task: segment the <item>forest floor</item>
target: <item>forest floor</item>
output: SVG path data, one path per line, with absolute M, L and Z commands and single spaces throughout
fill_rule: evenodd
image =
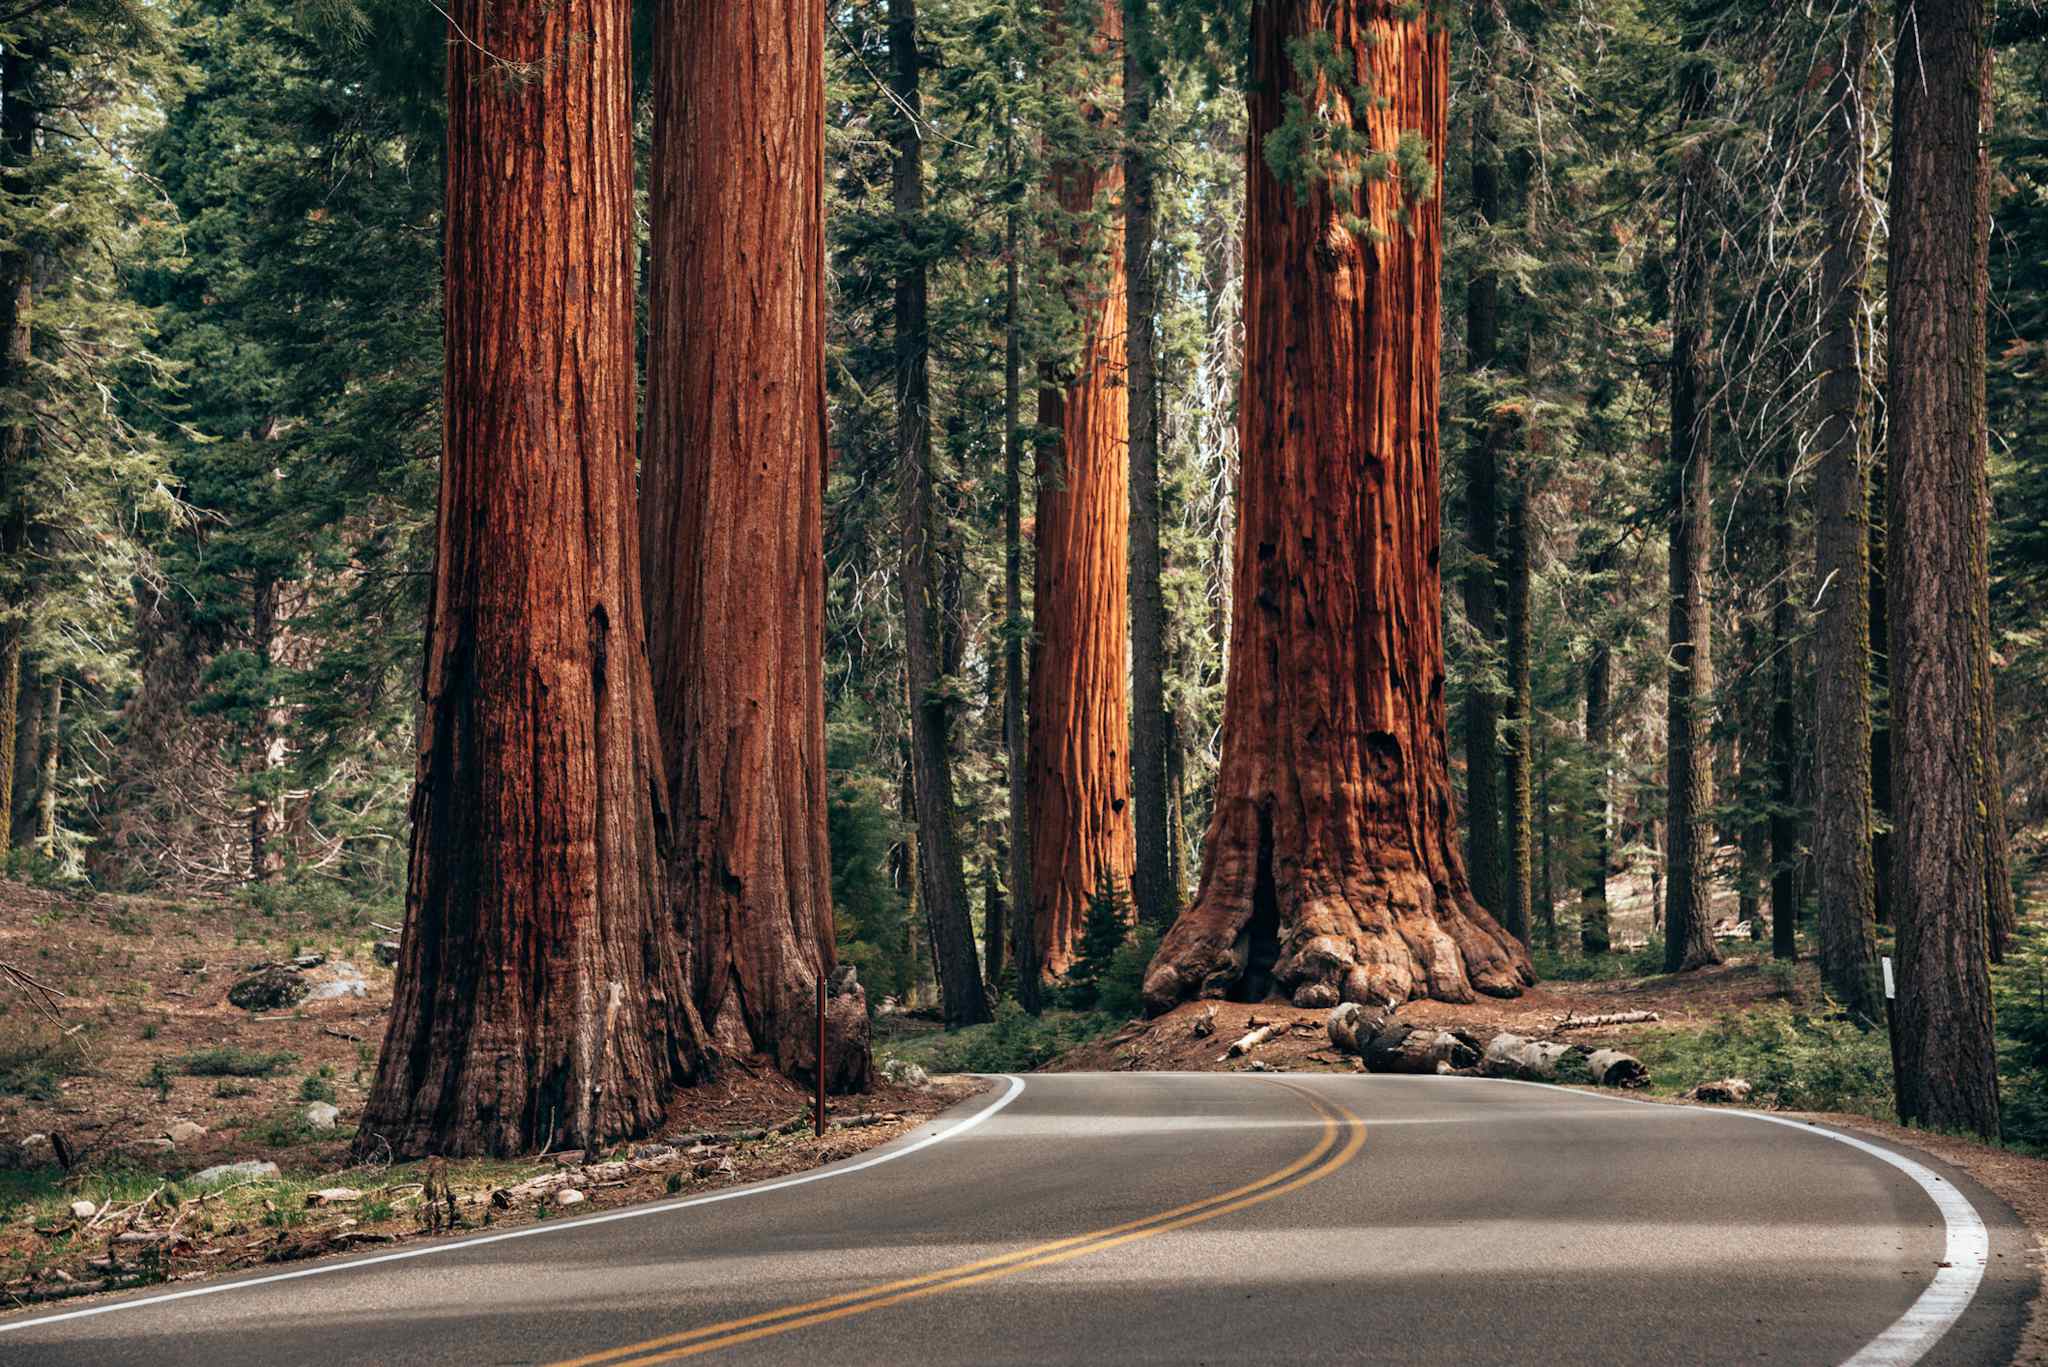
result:
M 812 1138 L 809 1095 L 764 1064 L 729 1066 L 717 1080 L 689 1092 L 668 1119 L 667 1142 L 515 1161 L 351 1165 L 349 1150 L 384 1031 L 393 974 L 375 958 L 380 929 L 360 908 L 98 896 L 78 899 L 0 881 L 0 979 L 11 966 L 56 994 L 50 1000 L 16 980 L 0 982 L 0 1307 L 349 1251 L 454 1229 L 516 1224 L 773 1177 L 846 1157 L 906 1133 L 978 1087 L 964 1078 L 830 1099 L 827 1135 Z M 299 973 L 313 996 L 285 1009 L 244 1011 L 226 995 L 257 964 L 323 959 Z M 256 1163 L 199 1182 L 206 1169 Z

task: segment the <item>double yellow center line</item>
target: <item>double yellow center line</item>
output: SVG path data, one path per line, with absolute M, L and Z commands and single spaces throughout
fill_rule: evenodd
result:
M 1287 1083 L 1275 1083 L 1302 1097 L 1323 1119 L 1317 1144 L 1288 1164 L 1252 1182 L 1208 1198 L 1136 1220 L 934 1272 L 643 1341 L 557 1363 L 552 1367 L 651 1367 L 986 1282 L 1089 1255 L 1211 1220 L 1289 1193 L 1332 1174 L 1353 1160 L 1365 1142 L 1365 1126 L 1358 1115 Z M 1349 1134 L 1338 1148 L 1339 1133 Z

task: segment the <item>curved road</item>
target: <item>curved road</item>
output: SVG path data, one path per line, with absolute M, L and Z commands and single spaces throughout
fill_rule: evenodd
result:
M 1475 1079 L 1255 1074 L 1096 1074 L 1009 1078 L 905 1140 L 801 1177 L 672 1202 L 0 1322 L 0 1363 L 217 1367 L 361 1363 L 565 1364 L 636 1367 L 677 1361 L 840 1364 L 1041 1363 L 1612 1363 L 1985 1364 L 2011 1361 L 2030 1288 L 2022 1230 L 2002 1203 L 1931 1159 L 1756 1115 L 1631 1103 L 1589 1093 Z

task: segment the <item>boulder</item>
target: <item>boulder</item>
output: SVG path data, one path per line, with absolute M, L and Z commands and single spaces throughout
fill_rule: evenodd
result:
M 891 1082 L 903 1086 L 921 1088 L 929 1085 L 929 1075 L 925 1069 L 914 1063 L 892 1058 L 884 1062 L 881 1069 L 884 1077 Z
M 91 1220 L 98 1212 L 98 1207 L 94 1202 L 86 1200 L 78 1200 L 70 1203 L 70 1213 L 77 1220 Z
M 284 1009 L 295 1005 L 305 999 L 311 989 L 298 970 L 280 965 L 269 965 L 258 969 L 235 983 L 228 991 L 228 1001 L 234 1006 L 250 1012 Z
M 276 1162 L 253 1160 L 213 1166 L 194 1174 L 189 1183 L 195 1186 L 210 1186 L 228 1182 L 279 1176 L 280 1170 Z
M 333 1130 L 337 1127 L 339 1112 L 337 1107 L 329 1103 L 319 1102 L 307 1106 L 302 1113 L 303 1120 L 311 1129 L 324 1132 Z
M 186 1120 L 173 1123 L 166 1132 L 166 1137 L 175 1145 L 186 1145 L 206 1136 L 208 1132 L 208 1128 L 193 1121 Z
M 1714 1103 L 1728 1103 L 1739 1104 L 1748 1100 L 1753 1090 L 1752 1083 L 1736 1076 L 1699 1084 L 1683 1094 L 1683 1099 Z
M 353 965 L 343 962 L 337 962 L 329 967 L 323 979 L 312 986 L 306 997 L 307 1002 L 368 997 L 368 984 Z
M 585 1202 L 586 1197 L 582 1191 L 572 1188 L 564 1188 L 554 1192 L 551 1198 L 552 1204 L 559 1207 L 567 1207 Z

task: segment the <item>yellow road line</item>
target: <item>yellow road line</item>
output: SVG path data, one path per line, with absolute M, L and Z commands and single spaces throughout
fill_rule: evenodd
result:
M 1211 1220 L 1283 1195 L 1326 1177 L 1351 1162 L 1363 1145 L 1366 1136 L 1361 1118 L 1341 1107 L 1335 1108 L 1352 1129 L 1352 1137 L 1336 1155 L 1307 1172 L 1333 1145 L 1339 1122 L 1329 1106 L 1310 1093 L 1281 1082 L 1309 1102 L 1325 1119 L 1321 1139 L 1310 1151 L 1274 1173 L 1227 1192 L 1145 1218 L 945 1270 L 621 1347 L 554 1365 L 558 1367 L 650 1367 L 835 1320 L 1052 1265 Z

